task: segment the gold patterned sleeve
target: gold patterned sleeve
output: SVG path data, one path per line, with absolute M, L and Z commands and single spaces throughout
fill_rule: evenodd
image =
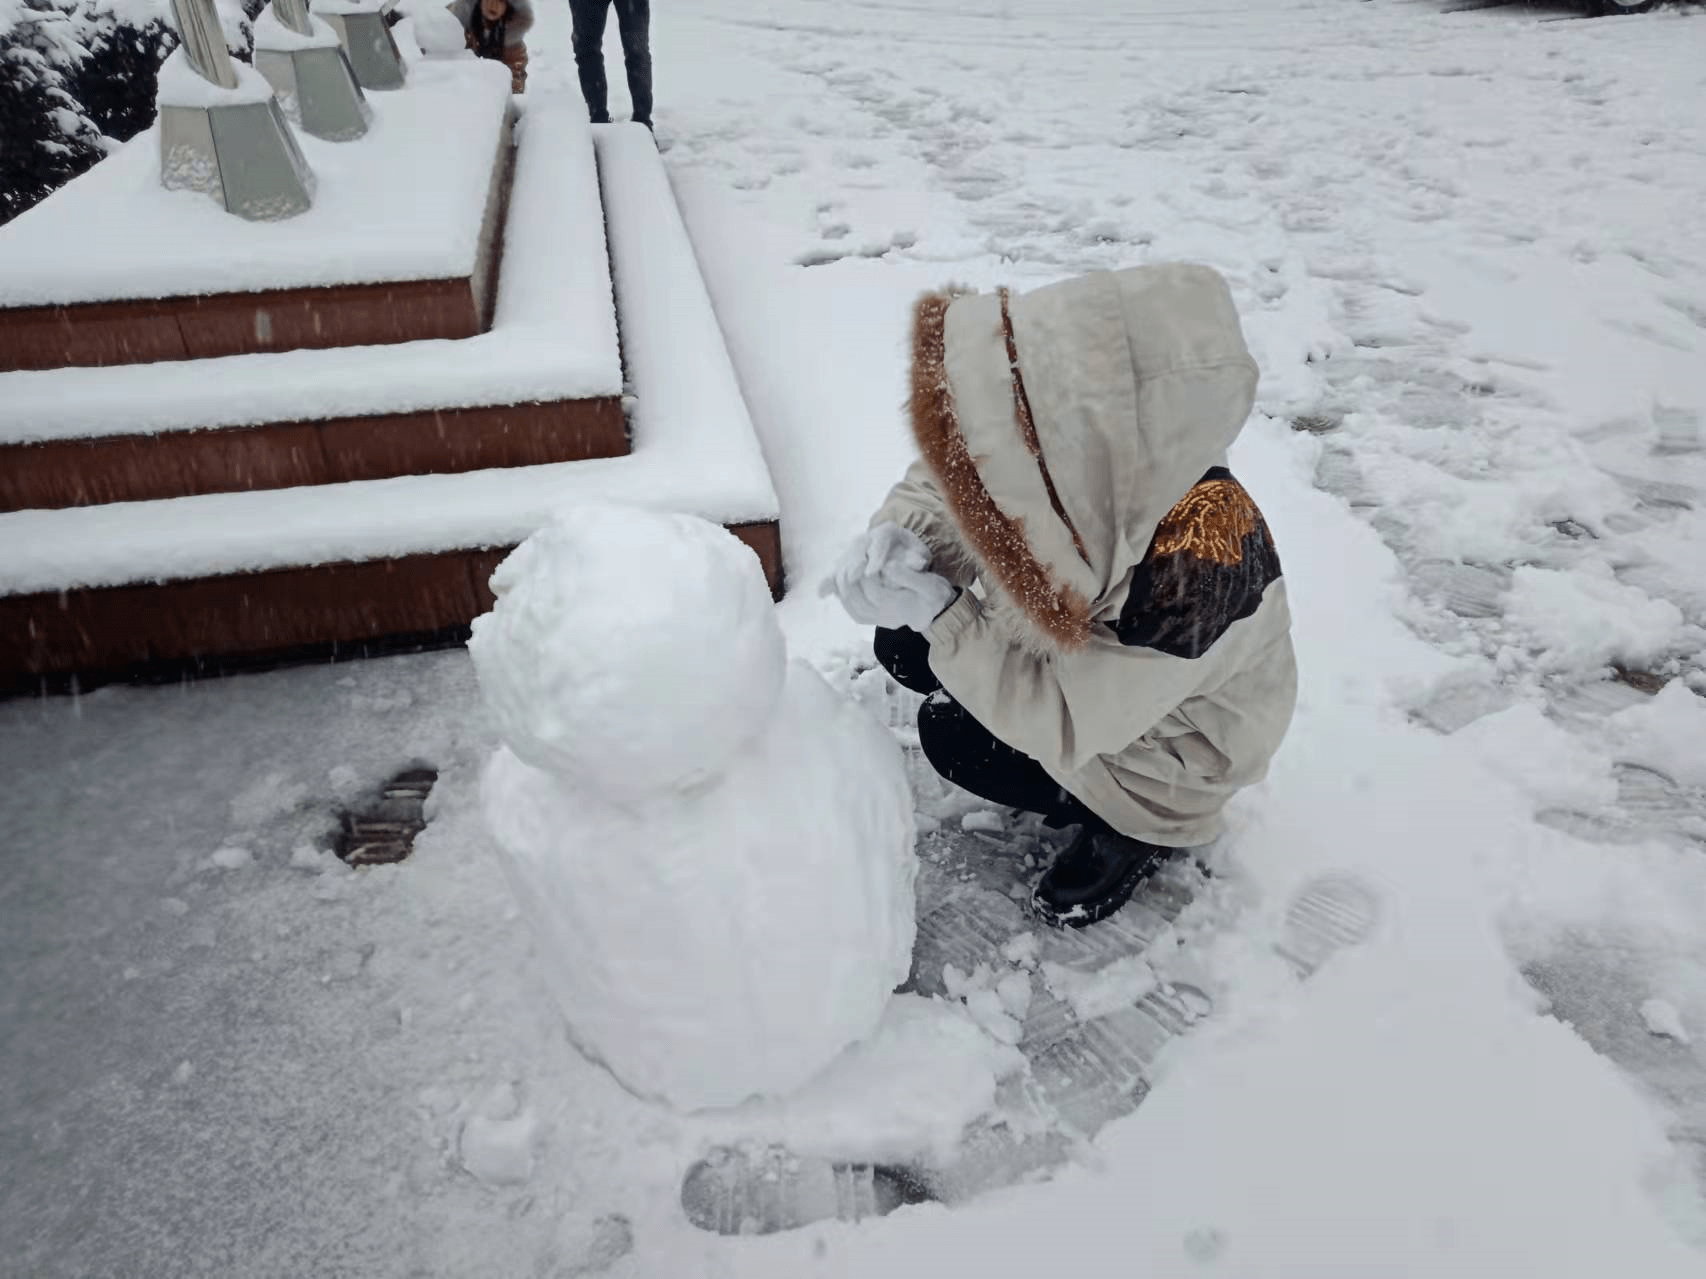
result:
M 1235 622 L 1256 613 L 1267 587 L 1281 576 L 1278 554 L 1264 519 L 1246 490 L 1222 468 L 1215 468 L 1177 503 L 1159 525 L 1144 559 L 1133 574 L 1131 589 L 1114 629 L 1123 644 L 1193 660 L 1205 654 Z

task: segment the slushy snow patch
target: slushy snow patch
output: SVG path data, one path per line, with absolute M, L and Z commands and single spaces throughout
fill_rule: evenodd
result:
M 324 874 L 341 868 L 344 864 L 329 850 L 317 848 L 310 844 L 303 843 L 295 846 L 292 850 L 289 862 L 290 868 L 316 874 Z
M 948 1155 L 966 1127 L 994 1107 L 998 1083 L 1024 1066 L 1017 1049 L 991 1038 L 958 1002 L 904 994 L 891 999 L 874 1034 L 847 1049 L 804 1086 L 784 1099 L 759 1101 L 718 1116 L 710 1135 L 776 1141 L 798 1155 L 899 1163 L 923 1155 Z
M 874 1028 L 909 969 L 914 923 L 911 795 L 899 749 L 883 728 L 803 663 L 789 664 L 758 561 L 732 534 L 692 517 L 583 506 L 527 540 L 494 574 L 495 609 L 475 622 L 469 651 L 505 747 L 491 759 L 482 785 L 485 814 L 513 887 L 534 926 L 551 985 L 577 1043 L 634 1091 L 691 1110 L 793 1091 Z
M 1686 1046 L 1691 1043 L 1691 1038 L 1684 1027 L 1679 1010 L 1667 1000 L 1654 998 L 1644 1001 L 1640 1009 L 1641 1016 L 1649 1032 L 1658 1037 L 1668 1038 Z
M 1611 716 L 1610 722 L 1622 736 L 1620 758 L 1660 771 L 1685 785 L 1706 787 L 1706 700 L 1692 693 L 1680 680 L 1674 680 L 1647 701 Z
M 1157 987 L 1159 981 L 1142 955 L 1132 955 L 1113 961 L 1089 973 L 1047 960 L 1041 965 L 1046 985 L 1051 993 L 1071 1006 L 1079 1020 L 1088 1021 L 1134 1005 Z
M 490 1185 L 514 1185 L 524 1183 L 532 1176 L 537 1123 L 531 1111 L 522 1109 L 512 1086 L 503 1085 L 493 1091 L 479 1110 L 465 1121 L 459 1137 L 459 1154 L 463 1168 L 478 1179 Z
M 968 975 L 951 963 L 944 966 L 942 973 L 944 986 L 951 997 L 960 1001 L 976 1024 L 999 1043 L 1017 1046 L 1022 1036 L 1022 1021 L 1030 1001 L 1029 978 L 1022 972 L 1009 975 L 1024 984 L 1022 996 L 1016 985 L 1008 985 L 1008 977 L 998 981 L 988 965 L 980 965 Z
M 1680 609 L 1668 600 L 1651 598 L 1641 589 L 1617 581 L 1607 571 L 1601 576 L 1585 565 L 1569 573 L 1524 565 L 1515 569 L 1507 610 L 1509 621 L 1534 633 L 1544 669 L 1581 671 L 1616 660 L 1636 666 L 1654 661 L 1679 640 L 1684 622 Z

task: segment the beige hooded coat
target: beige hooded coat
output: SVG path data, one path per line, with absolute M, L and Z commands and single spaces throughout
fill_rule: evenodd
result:
M 1263 775 L 1289 724 L 1297 688 L 1285 587 L 1261 512 L 1224 468 L 1226 451 L 1250 414 L 1257 377 L 1226 282 L 1210 268 L 1179 264 L 1097 273 L 1024 294 L 931 294 L 920 300 L 915 319 L 911 417 L 921 456 L 871 522 L 893 521 L 916 532 L 933 549 L 933 568 L 964 590 L 928 630 L 931 668 L 946 690 L 999 739 L 1021 750 L 1117 830 L 1158 844 L 1193 847 L 1217 836 L 1225 800 Z

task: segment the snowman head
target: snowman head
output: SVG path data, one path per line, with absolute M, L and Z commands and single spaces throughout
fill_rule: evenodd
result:
M 497 569 L 490 582 L 497 599 L 492 611 L 475 620 L 469 646 L 485 700 L 504 742 L 524 761 L 590 793 L 628 804 L 708 784 L 768 725 L 784 684 L 787 653 L 761 566 L 752 551 L 723 528 L 695 517 L 596 504 L 567 510 L 520 545 Z

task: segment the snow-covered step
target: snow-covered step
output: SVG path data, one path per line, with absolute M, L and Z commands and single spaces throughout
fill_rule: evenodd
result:
M 491 604 L 485 578 L 508 550 L 566 505 L 611 501 L 692 513 L 728 526 L 760 555 L 774 590 L 782 586 L 777 498 L 686 232 L 649 131 L 628 124 L 595 131 L 625 356 L 633 398 L 632 453 L 618 458 L 0 514 L 0 683 L 27 689 L 52 674 L 122 671 L 139 664 L 261 657 L 404 636 L 454 634 Z M 514 205 L 562 210 L 565 167 L 526 164 L 526 148 L 563 155 L 589 137 L 581 106 L 533 106 L 523 119 Z
M 297 135 L 318 183 L 313 208 L 294 219 L 258 226 L 233 217 L 208 198 L 159 186 L 159 129 L 150 128 L 0 231 L 0 371 L 206 358 L 232 354 L 474 336 L 490 324 L 495 249 L 501 238 L 501 206 L 508 175 L 510 86 L 502 68 L 473 60 L 418 62 L 407 93 L 370 96 L 374 124 L 358 143 L 338 143 Z
M 0 595 L 0 690 L 34 691 L 45 677 L 79 673 L 89 682 L 161 664 L 305 656 L 383 641 L 455 640 L 493 602 L 486 579 L 508 551 L 566 502 L 617 501 L 692 513 L 723 523 L 758 553 L 774 592 L 781 592 L 780 535 L 767 477 L 693 451 L 685 458 L 701 475 L 683 475 L 667 464 L 621 470 L 594 462 L 35 512 L 0 516 L 0 576 L 35 588 Z M 46 585 L 55 577 L 101 585 Z
M 565 111 L 546 106 L 522 118 L 503 243 L 500 287 L 492 331 L 461 340 L 234 355 L 216 359 L 0 373 L 0 512 L 131 501 L 621 456 L 630 447 L 621 406 L 623 376 L 598 170 L 588 127 Z M 648 222 L 644 235 L 682 234 L 679 230 Z M 477 193 L 468 197 L 470 219 L 483 207 Z
M 346 482 L 418 474 L 442 474 L 622 456 L 630 447 L 619 394 L 547 402 L 433 409 L 414 412 L 271 423 L 250 427 L 176 431 L 0 446 L 0 511 L 45 509 Z

